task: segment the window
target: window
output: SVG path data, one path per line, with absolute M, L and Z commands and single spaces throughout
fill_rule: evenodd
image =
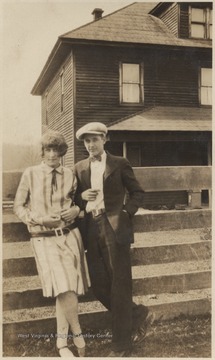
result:
M 212 69 L 208 68 L 201 68 L 200 75 L 200 101 L 201 105 L 212 105 Z
M 195 38 L 208 39 L 212 39 L 212 10 L 208 8 L 203 8 L 205 9 L 191 7 L 190 10 L 190 37 Z
M 143 88 L 143 66 L 144 65 L 140 64 L 123 63 L 120 67 L 120 102 L 123 103 L 138 103 L 143 102 L 144 97 Z
M 60 98 L 60 102 L 61 112 L 65 111 L 64 110 L 64 72 L 62 71 L 60 75 L 60 93 L 61 91 Z

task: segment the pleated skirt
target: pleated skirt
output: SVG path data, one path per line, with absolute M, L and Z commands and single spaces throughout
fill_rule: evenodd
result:
M 90 281 L 85 253 L 80 233 L 77 227 L 65 235 L 57 237 L 45 237 L 31 238 L 31 242 L 33 249 L 36 262 L 37 268 L 41 283 L 44 297 L 55 297 L 61 293 L 69 291 L 73 291 L 78 295 L 84 295 L 90 286 Z

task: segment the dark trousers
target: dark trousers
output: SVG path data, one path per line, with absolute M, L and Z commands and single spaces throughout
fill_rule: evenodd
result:
M 131 349 L 132 318 L 132 279 L 131 272 L 130 249 L 130 244 L 121 245 L 116 242 L 116 236 L 107 218 L 106 213 L 93 219 L 89 216 L 88 221 L 87 244 L 87 257 L 90 276 L 93 291 L 96 297 L 107 309 L 111 311 L 112 317 L 112 350 L 117 351 Z

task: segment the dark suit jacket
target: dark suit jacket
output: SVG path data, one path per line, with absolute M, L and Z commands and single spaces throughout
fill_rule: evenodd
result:
M 105 208 L 108 219 L 112 227 L 116 234 L 116 240 L 120 243 L 130 243 L 134 241 L 132 225 L 132 218 L 138 209 L 142 205 L 143 191 L 135 177 L 131 166 L 127 159 L 107 154 L 106 167 L 104 174 L 104 180 L 103 187 Z M 82 209 L 84 210 L 86 206 L 86 201 L 81 200 L 81 193 L 91 187 L 90 178 L 90 165 L 89 158 L 78 162 L 75 166 L 75 172 L 78 184 L 75 199 L 76 204 Z M 122 211 L 124 208 L 128 213 Z M 83 235 L 83 227 L 82 229 L 82 237 Z M 86 241 L 88 239 L 82 239 Z

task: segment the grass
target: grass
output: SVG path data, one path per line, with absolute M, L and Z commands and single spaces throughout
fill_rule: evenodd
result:
M 183 316 L 179 318 L 172 320 L 155 322 L 149 331 L 143 343 L 137 347 L 134 347 L 128 357 L 172 357 L 211 358 L 211 319 L 210 315 L 205 316 L 187 317 Z M 30 333 L 28 338 L 20 338 L 16 345 L 4 344 L 4 348 L 3 357 L 59 357 L 55 347 L 56 340 L 54 335 L 44 338 L 33 338 Z M 86 328 L 82 330 L 85 335 L 87 345 L 86 352 L 86 357 L 102 357 L 110 350 L 111 338 L 111 329 L 101 330 L 94 332 Z M 75 350 L 70 337 L 68 341 L 69 346 L 76 356 Z

